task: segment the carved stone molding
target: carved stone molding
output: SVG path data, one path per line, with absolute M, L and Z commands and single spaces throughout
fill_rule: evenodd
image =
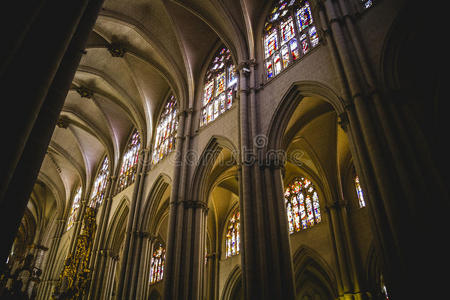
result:
M 344 131 L 347 131 L 348 126 L 349 122 L 348 117 L 346 112 L 345 112 L 338 115 L 338 123 Z
M 123 46 L 118 43 L 112 43 L 108 45 L 108 48 L 107 48 L 110 53 L 112 57 L 123 57 L 126 52 L 126 50 Z
M 91 90 L 85 87 L 81 86 L 75 88 L 76 90 L 82 98 L 85 98 L 92 99 L 94 92 Z
M 66 129 L 68 126 L 70 121 L 71 120 L 67 118 L 68 117 L 61 116 L 58 120 L 56 124 L 59 128 L 61 128 Z

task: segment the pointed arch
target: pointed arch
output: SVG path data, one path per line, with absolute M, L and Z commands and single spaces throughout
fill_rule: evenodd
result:
M 242 274 L 241 269 L 239 265 L 238 265 L 234 267 L 234 268 L 230 273 L 224 285 L 220 299 L 223 300 L 236 300 L 236 297 L 240 290 L 242 294 Z
M 283 148 L 283 137 L 289 121 L 295 110 L 304 97 L 313 97 L 324 101 L 330 104 L 338 115 L 342 114 L 345 110 L 345 104 L 343 99 L 338 96 L 338 94 L 329 87 L 321 83 L 312 81 L 302 81 L 298 82 L 294 82 L 286 92 L 272 115 L 267 132 L 268 142 L 266 147 L 268 151 L 279 150 Z
M 153 165 L 155 165 L 165 158 L 171 152 L 175 149 L 176 138 L 176 134 L 178 129 L 178 101 L 175 95 L 171 92 L 169 92 L 159 112 L 156 125 L 154 129 L 154 135 L 152 146 L 152 156 L 151 161 Z
M 331 269 L 322 257 L 314 250 L 306 246 L 302 245 L 297 250 L 293 256 L 293 262 L 295 283 L 297 299 L 302 299 L 303 295 L 313 296 L 315 295 L 319 295 L 321 299 L 335 299 L 338 297 L 336 281 L 334 274 Z
M 207 67 L 204 71 L 201 84 L 203 93 L 201 97 L 200 120 L 200 127 L 205 126 L 213 121 L 232 107 L 236 94 L 239 78 L 239 76 L 236 71 L 236 63 L 232 53 L 227 47 L 220 43 L 215 49 L 214 53 L 206 62 Z
M 89 198 L 88 205 L 92 207 L 97 207 L 101 205 L 105 196 L 106 191 L 109 180 L 109 175 L 111 172 L 111 163 L 109 159 L 108 155 L 104 155 L 103 160 L 102 158 L 101 163 L 98 167 L 96 174 L 95 180 L 91 188 L 91 192 Z
M 119 172 L 117 185 L 116 194 L 123 190 L 134 182 L 136 178 L 136 174 L 140 149 L 142 148 L 142 139 L 140 133 L 135 127 L 129 136 L 129 137 L 124 150 L 122 154 L 121 161 L 121 166 Z
M 117 207 L 112 217 L 109 222 L 109 228 L 107 237 L 106 242 L 107 240 L 108 249 L 111 249 L 113 255 L 118 255 L 120 250 L 121 243 L 125 235 L 126 226 L 129 210 L 129 199 L 125 196 L 120 200 L 120 204 Z
M 194 172 L 192 183 L 190 186 L 190 190 L 188 194 L 192 196 L 190 200 L 204 202 L 202 203 L 207 204 L 208 200 L 208 194 L 210 186 L 206 179 L 211 171 L 214 164 L 219 155 L 224 148 L 228 149 L 232 154 L 234 159 L 236 160 L 237 149 L 232 142 L 228 139 L 224 137 L 220 136 L 212 136 L 197 162 L 197 166 Z
M 169 203 L 165 203 L 161 208 L 161 201 L 164 201 L 163 196 L 172 183 L 171 177 L 164 173 L 159 174 L 152 187 L 143 208 L 143 213 L 140 215 L 142 216 L 139 222 L 141 231 L 147 231 L 147 230 L 151 233 L 155 234 L 157 230 L 157 227 L 160 222 L 162 218 L 164 213 L 168 210 Z

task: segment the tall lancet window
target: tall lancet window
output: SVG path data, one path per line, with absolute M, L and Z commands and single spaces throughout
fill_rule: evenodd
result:
M 163 278 L 164 269 L 165 261 L 165 249 L 160 242 L 155 249 L 154 249 L 151 261 L 150 278 L 150 284 L 152 284 L 161 281 Z
M 117 193 L 123 190 L 127 187 L 134 182 L 137 166 L 138 156 L 141 145 L 140 136 L 137 130 L 135 129 L 132 134 L 122 159 L 122 164 L 119 175 L 118 180 Z
M 105 156 L 100 169 L 94 182 L 92 189 L 89 205 L 91 207 L 96 207 L 100 206 L 104 199 L 107 184 L 107 180 L 109 173 L 109 161 L 107 156 Z
M 357 175 L 354 180 L 355 188 L 359 202 L 359 207 L 362 208 L 366 206 L 364 198 L 362 189 L 360 183 L 359 178 Z
M 317 31 L 309 2 L 302 0 L 282 0 L 275 2 L 270 13 L 267 18 L 264 27 L 264 39 L 263 37 L 265 60 L 266 78 L 270 79 L 274 77 L 294 62 L 298 60 L 319 44 L 319 39 Z
M 237 89 L 237 84 L 238 78 L 235 67 L 233 63 L 231 51 L 223 46 L 218 51 L 213 58 L 207 69 L 204 82 L 202 104 L 200 126 L 204 126 L 214 120 L 220 115 L 232 107 L 233 102 L 235 95 L 234 91 Z
M 321 222 L 321 217 L 318 194 L 313 184 L 309 179 L 302 177 L 298 178 L 295 178 L 290 185 L 286 188 L 284 198 L 285 196 L 285 201 L 289 226 L 289 231 L 291 234 L 299 231 L 303 229 L 309 228 Z
M 228 223 L 227 229 L 226 240 L 226 256 L 227 258 L 232 256 L 235 255 L 239 254 L 240 244 L 240 212 L 236 211 L 231 217 Z
M 67 231 L 72 228 L 77 218 L 80 205 L 82 189 L 79 187 L 74 197 L 72 205 L 70 214 L 68 220 L 67 227 Z
M 177 129 L 178 124 L 177 113 L 177 100 L 175 96 L 171 95 L 167 100 L 164 108 L 161 114 L 158 125 L 156 129 L 156 134 L 154 144 L 152 159 L 152 163 L 155 164 L 157 163 L 169 153 L 175 149 L 175 137 Z

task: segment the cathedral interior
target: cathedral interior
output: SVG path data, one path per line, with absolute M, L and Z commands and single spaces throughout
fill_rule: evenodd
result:
M 442 9 L 430 2 L 396 0 L 33 0 L 4 4 L 1 14 L 0 81 L 2 96 L 1 124 L 2 140 L 0 212 L 0 299 L 284 299 L 313 300 L 343 299 L 446 299 L 450 264 L 448 214 L 450 210 L 448 170 L 450 149 L 445 137 L 450 126 L 442 85 L 444 64 L 447 60 Z

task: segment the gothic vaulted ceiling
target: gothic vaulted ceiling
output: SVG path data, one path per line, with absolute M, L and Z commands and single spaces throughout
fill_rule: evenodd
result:
M 53 196 L 34 201 L 44 208 L 56 206 L 55 212 L 61 217 L 68 210 L 76 188 L 81 185 L 85 196 L 106 153 L 114 169 L 118 169 L 121 155 L 133 128 L 139 129 L 145 147 L 149 148 L 161 105 L 171 92 L 179 99 L 180 110 L 193 107 L 197 90 L 201 89 L 202 71 L 213 51 L 223 42 L 232 51 L 237 62 L 248 59 L 247 54 L 254 55 L 254 33 L 259 27 L 271 1 L 248 0 L 106 0 L 90 36 L 83 56 L 74 78 L 39 174 L 39 183 L 34 189 L 41 189 L 43 183 Z M 53 203 L 45 204 L 49 198 Z

